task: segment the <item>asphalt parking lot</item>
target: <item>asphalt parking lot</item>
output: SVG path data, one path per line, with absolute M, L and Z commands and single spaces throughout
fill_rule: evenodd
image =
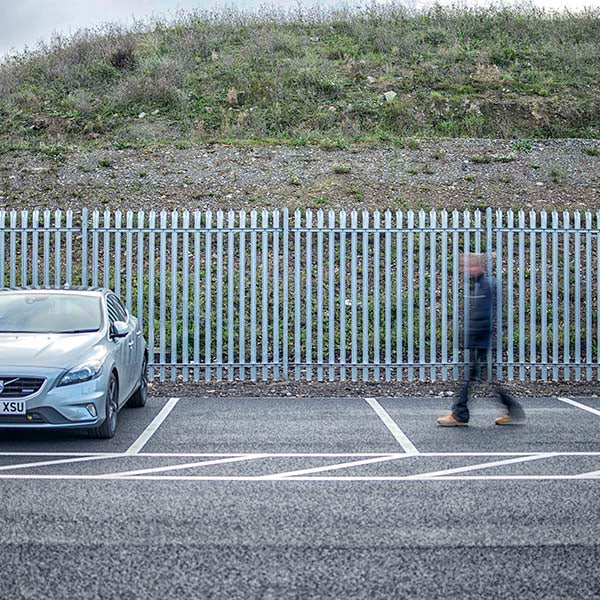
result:
M 436 427 L 435 418 L 448 410 L 448 398 L 151 398 L 144 409 L 124 409 L 114 440 L 94 440 L 81 433 L 0 432 L 0 557 L 3 563 L 0 598 L 459 598 L 600 598 L 600 398 L 540 398 L 523 400 L 528 419 L 524 426 L 495 427 L 496 406 L 488 400 L 473 400 L 471 426 L 453 430 Z

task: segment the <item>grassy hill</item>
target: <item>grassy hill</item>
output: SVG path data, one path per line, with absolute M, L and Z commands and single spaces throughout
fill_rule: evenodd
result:
M 230 11 L 182 16 L 175 22 L 145 24 L 128 31 L 111 25 L 53 41 L 8 59 L 0 65 L 0 145 L 3 149 L 38 148 L 49 152 L 66 144 L 123 148 L 156 143 L 188 144 L 199 141 L 311 144 L 340 148 L 357 141 L 410 143 L 412 137 L 478 137 L 505 138 L 600 137 L 600 10 L 592 10 L 578 14 L 551 14 L 538 10 L 437 8 L 415 14 L 398 5 L 352 10 L 239 13 Z

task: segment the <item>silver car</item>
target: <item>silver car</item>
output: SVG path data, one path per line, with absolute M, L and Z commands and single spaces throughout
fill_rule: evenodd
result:
M 119 410 L 126 404 L 135 407 L 145 406 L 147 396 L 147 348 L 137 318 L 130 314 L 117 296 L 109 290 L 95 289 L 22 289 L 0 290 L 0 428 L 87 428 L 94 438 L 111 438 L 115 434 Z

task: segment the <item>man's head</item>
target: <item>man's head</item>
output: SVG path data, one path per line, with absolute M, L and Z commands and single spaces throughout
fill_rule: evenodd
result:
M 460 261 L 461 270 L 467 273 L 471 278 L 475 278 L 485 273 L 486 271 L 486 254 L 469 253 L 461 254 Z

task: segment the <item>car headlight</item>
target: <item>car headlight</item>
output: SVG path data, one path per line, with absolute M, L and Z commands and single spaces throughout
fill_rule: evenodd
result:
M 90 361 L 73 368 L 63 375 L 58 384 L 58 386 L 63 386 L 85 382 L 96 378 L 100 376 L 104 365 L 98 361 Z

